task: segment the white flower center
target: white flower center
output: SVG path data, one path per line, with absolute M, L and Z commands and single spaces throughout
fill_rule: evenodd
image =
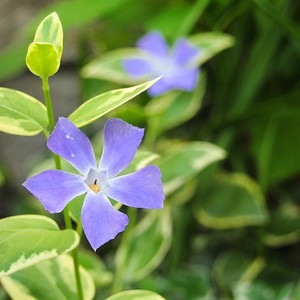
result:
M 86 177 L 85 182 L 93 192 L 97 193 L 104 190 L 109 187 L 109 180 L 107 171 L 103 170 L 91 169 Z

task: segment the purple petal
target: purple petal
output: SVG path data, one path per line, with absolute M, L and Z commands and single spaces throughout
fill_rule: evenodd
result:
M 161 174 L 159 168 L 155 166 L 148 166 L 134 173 L 118 177 L 111 180 L 111 184 L 110 188 L 105 191 L 105 194 L 111 198 L 128 206 L 139 208 L 159 209 L 163 207 L 164 194 L 161 179 Z
M 179 72 L 178 72 L 171 77 L 165 79 L 169 79 L 167 84 L 170 89 L 175 89 L 187 91 L 191 91 L 194 90 L 197 85 L 199 74 L 199 69 L 185 70 L 184 69 Z
M 123 61 L 123 67 L 126 72 L 127 73 L 133 77 L 137 79 L 142 78 L 148 75 L 151 75 L 153 69 L 149 61 L 145 59 L 141 58 L 130 58 L 132 59 L 127 59 Z
M 197 85 L 198 81 L 199 73 L 199 69 L 187 70 L 182 69 L 170 75 L 162 77 L 158 82 L 153 85 L 148 89 L 148 93 L 151 97 L 155 97 L 163 94 L 169 91 L 174 90 L 193 91 Z
M 158 32 L 156 31 L 148 34 L 139 39 L 137 43 L 137 47 L 140 49 L 162 58 L 166 57 L 168 54 L 168 46 L 162 35 Z
M 168 78 L 162 77 L 159 81 L 154 84 L 147 90 L 148 94 L 152 97 L 155 97 L 163 94 L 175 88 L 171 87 L 168 80 L 165 80 Z
M 83 229 L 88 240 L 94 250 L 94 251 L 101 246 L 110 240 L 115 238 L 118 233 L 124 231 L 124 230 L 128 223 L 128 217 L 124 214 L 116 210 L 111 204 L 107 197 L 101 193 L 96 194 L 93 192 L 89 192 L 86 196 L 82 209 L 82 214 L 81 212 Z
M 48 148 L 52 151 L 58 155 L 62 157 L 77 169 L 82 174 L 86 175 L 89 170 L 96 167 L 96 163 L 93 149 L 90 141 L 85 134 L 81 131 L 71 122 L 66 118 L 61 117 L 57 123 L 53 132 L 49 137 L 48 142 Z
M 56 213 L 61 212 L 64 208 L 71 200 L 87 191 L 87 186 L 84 182 L 84 178 L 82 176 L 76 175 L 62 171 L 56 170 L 48 170 L 30 178 L 22 184 L 43 204 L 43 207 L 51 213 Z
M 121 172 L 125 168 L 127 167 L 133 158 L 142 139 L 145 130 L 131 125 L 119 119 L 110 119 L 105 123 L 104 130 L 104 144 L 103 151 L 99 166 L 99 170 L 107 170 L 109 178 L 112 178 Z
M 183 66 L 187 64 L 201 54 L 201 51 L 195 47 L 188 43 L 189 42 L 185 39 L 178 39 L 173 49 L 173 56 L 174 62 L 178 64 L 179 65 Z

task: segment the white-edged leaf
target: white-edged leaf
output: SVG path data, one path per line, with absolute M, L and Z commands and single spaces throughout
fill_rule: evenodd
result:
M 226 154 L 222 148 L 207 142 L 199 142 L 195 141 L 179 145 L 170 149 L 164 156 L 163 154 L 158 164 L 162 173 L 162 179 L 165 193 L 170 194 L 180 187 L 186 182 L 191 179 L 209 165 L 217 161 L 225 158 Z
M 8 276 L 2 278 L 1 282 L 4 288 L 11 298 L 15 300 L 64 300 L 77 299 L 78 295 L 76 286 L 73 261 L 69 255 L 65 254 L 57 257 L 53 259 L 41 262 L 35 265 Z M 95 289 L 92 277 L 89 274 L 84 268 L 80 267 L 80 274 L 83 292 L 84 294 L 84 300 L 93 300 L 95 293 Z
M 69 252 L 77 246 L 79 242 L 79 235 L 72 229 L 60 230 L 57 224 L 51 219 L 45 216 L 33 215 L 21 215 L 5 218 L 0 220 L 0 277 L 10 274 L 47 259 L 53 258 L 63 253 Z
M 12 89 L 4 88 L 0 88 L 0 131 L 2 131 L 11 134 L 26 136 L 31 136 L 47 130 L 48 123 L 46 107 L 39 101 L 32 97 L 24 93 Z
M 121 247 L 118 250 L 115 263 L 117 267 L 124 266 L 125 273 L 123 279 L 127 282 L 133 282 L 142 279 L 150 273 L 157 267 L 158 267 L 164 258 L 170 246 L 172 235 L 172 226 L 169 209 L 165 207 L 164 209 L 150 211 L 147 216 L 142 219 L 135 227 L 132 231 L 132 234 L 125 249 Z
M 205 226 L 217 229 L 236 228 L 246 226 L 262 225 L 266 223 L 269 217 L 266 209 L 264 196 L 260 187 L 256 182 L 244 174 L 236 173 L 231 174 L 219 174 L 213 184 L 202 199 L 197 203 L 197 207 L 193 210 L 198 221 Z
M 121 292 L 112 296 L 108 298 L 105 299 L 108 300 L 164 300 L 166 299 L 156 293 L 152 292 L 153 291 L 141 290 L 129 290 L 127 291 Z
M 102 116 L 123 104 L 130 100 L 144 91 L 150 87 L 161 78 L 160 77 L 155 79 L 141 84 L 136 86 L 110 91 L 92 98 L 84 103 L 69 116 L 70 121 L 71 121 L 78 127 L 84 126 L 93 122 Z

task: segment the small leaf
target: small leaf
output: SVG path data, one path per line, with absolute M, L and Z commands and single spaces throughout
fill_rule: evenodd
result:
M 47 131 L 48 122 L 46 108 L 41 102 L 26 94 L 15 90 L 4 88 L 0 88 L 0 131 L 12 134 L 26 136 L 30 136 L 35 135 L 43 131 Z
M 58 256 L 60 254 L 68 252 L 75 248 L 79 242 L 79 238 L 76 232 L 70 229 L 60 230 L 56 223 L 51 219 L 43 216 L 33 215 L 22 215 L 20 216 L 9 217 L 0 220 L 0 277 L 10 274 L 44 260 Z
M 225 158 L 226 154 L 224 150 L 217 146 L 206 142 L 189 142 L 191 143 L 182 144 L 176 147 L 170 148 L 166 155 L 163 156 L 158 163 L 162 173 L 162 179 L 165 193 L 170 194 L 180 187 L 186 182 L 190 180 L 207 166 L 217 161 Z
M 194 212 L 197 219 L 200 223 L 206 226 L 217 229 L 234 228 L 252 225 L 263 225 L 268 219 L 268 215 L 264 203 L 264 196 L 258 184 L 244 174 L 224 174 L 218 176 L 208 192 L 199 202 Z
M 15 300 L 36 300 L 78 299 L 75 278 L 73 260 L 69 255 L 62 255 L 58 257 L 50 260 L 44 261 L 13 274 L 2 278 L 1 282 L 4 288 L 11 298 Z M 93 280 L 87 271 L 80 266 L 80 274 L 85 300 L 90 300 L 94 299 L 95 291 Z
M 144 218 L 140 222 L 133 230 L 129 241 L 125 249 L 121 247 L 118 250 L 115 263 L 117 267 L 125 266 L 124 270 L 125 272 L 123 280 L 130 282 L 136 281 L 146 276 L 156 268 L 163 260 L 170 246 L 172 234 L 172 225 L 170 217 L 170 211 L 165 207 L 163 210 L 157 211 L 152 211 Z
M 108 300 L 142 300 L 140 299 L 147 300 L 164 300 L 166 299 L 162 297 L 156 293 L 150 291 L 142 290 L 129 290 L 114 295 L 108 298 L 105 299 Z
M 81 127 L 91 123 L 107 113 L 125 103 L 147 89 L 161 78 L 157 78 L 147 82 L 133 87 L 115 90 L 107 92 L 103 94 L 97 96 L 87 101 L 83 104 L 70 115 L 69 118 L 77 127 Z

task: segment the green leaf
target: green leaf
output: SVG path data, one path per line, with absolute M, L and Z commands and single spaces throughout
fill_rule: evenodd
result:
M 54 259 L 44 261 L 13 274 L 2 278 L 1 283 L 6 291 L 12 299 L 17 300 L 61 300 L 78 299 L 75 278 L 73 262 L 72 258 L 68 255 L 62 255 Z M 85 300 L 90 300 L 94 298 L 95 293 L 95 289 L 93 281 L 91 277 L 86 270 L 80 267 L 80 274 Z
M 259 174 L 259 182 L 265 189 L 271 184 L 275 184 L 290 177 L 299 173 L 300 169 L 299 161 L 300 143 L 299 135 L 300 129 L 300 111 L 298 105 L 289 106 L 288 108 L 283 107 L 278 111 L 271 114 L 273 115 L 268 114 L 266 119 L 261 122 L 257 122 L 252 128 L 254 135 L 254 140 L 253 149 L 257 163 Z
M 250 282 L 254 280 L 261 271 L 265 265 L 264 260 L 260 257 L 253 258 L 245 253 L 240 251 L 231 250 L 222 254 L 217 258 L 213 267 L 213 272 L 218 283 L 221 288 L 226 289 L 231 289 L 233 288 L 242 282 Z
M 200 65 L 207 61 L 220 52 L 224 50 L 233 46 L 235 42 L 234 38 L 230 35 L 219 32 L 208 32 L 204 33 L 200 33 L 192 36 L 188 39 L 191 43 L 193 45 L 201 50 L 201 54 L 195 64 Z
M 157 78 L 147 82 L 133 87 L 120 89 L 107 92 L 103 94 L 97 96 L 87 101 L 83 104 L 70 115 L 69 118 L 77 127 L 81 127 L 93 122 L 102 116 L 123 104 L 130 100 L 139 94 L 147 89 L 161 78 Z
M 195 91 L 191 95 L 191 93 L 176 91 L 172 91 L 163 95 L 159 97 L 154 98 L 149 102 L 145 108 L 148 117 L 157 118 L 157 125 L 160 131 L 167 129 L 172 128 L 181 124 L 195 116 L 199 110 L 201 106 L 202 100 L 205 90 L 206 83 L 206 79 L 203 73 L 200 77 L 199 83 Z
M 234 293 L 234 299 L 253 300 L 298 300 L 297 294 L 293 294 L 293 284 L 291 283 L 285 284 L 281 283 L 276 285 L 269 285 L 262 281 L 258 281 L 252 283 L 244 282 L 240 284 L 235 288 Z
M 9 217 L 0 220 L 0 277 L 10 274 L 44 260 L 58 256 L 60 254 L 68 252 L 75 248 L 79 242 L 79 238 L 76 232 L 70 229 L 60 230 L 56 223 L 51 219 L 43 216 L 33 215 L 22 215 L 20 216 Z
M 165 146 L 170 150 L 164 155 L 163 155 L 158 163 L 162 173 L 162 179 L 165 193 L 168 195 L 176 190 L 194 177 L 206 167 L 211 164 L 217 161 L 225 158 L 226 154 L 224 150 L 217 146 L 206 142 L 191 142 L 176 146 L 172 145 L 172 147 Z
M 264 228 L 262 237 L 265 244 L 272 247 L 280 247 L 286 245 L 292 244 L 298 242 L 300 239 L 300 220 L 296 212 L 296 216 L 290 216 L 282 211 L 283 210 L 279 209 L 271 216 L 271 219 L 267 226 Z M 293 205 L 290 209 L 293 209 L 295 213 L 298 207 Z
M 43 78 L 48 77 L 54 75 L 58 71 L 62 54 L 63 46 L 63 32 L 61 23 L 57 14 L 56 13 L 52 13 L 43 20 L 38 27 L 35 34 L 34 42 L 30 44 L 27 53 L 26 58 L 26 62 L 27 66 L 32 73 Z
M 0 131 L 8 133 L 17 135 L 30 136 L 38 134 L 42 131 L 46 132 L 47 130 L 48 122 L 46 108 L 42 103 L 30 96 L 24 93 L 15 90 L 4 88 L 0 88 Z
M 268 219 L 268 215 L 264 205 L 264 196 L 258 184 L 244 174 L 224 174 L 218 176 L 213 184 L 203 199 L 198 204 L 194 212 L 197 219 L 200 223 L 206 226 L 217 229 L 234 228 L 252 225 L 260 225 L 265 223 Z
M 147 300 L 164 300 L 166 299 L 157 294 L 153 292 L 144 290 L 128 290 L 130 291 L 125 291 L 114 295 L 106 299 L 107 300 L 142 300 L 140 299 Z
M 138 223 L 132 231 L 130 239 L 127 243 L 125 248 L 120 247 L 117 251 L 115 265 L 119 268 L 124 266 L 124 274 L 123 280 L 130 282 L 137 281 L 146 276 L 156 268 L 163 260 L 170 246 L 172 234 L 172 226 L 169 209 L 165 208 L 162 210 L 152 211 Z
M 34 42 L 29 45 L 28 51 L 26 57 L 26 62 L 27 66 L 32 73 L 43 78 L 52 76 L 58 71 L 60 64 L 60 58 L 58 53 L 53 44 L 45 43 L 38 43 Z

